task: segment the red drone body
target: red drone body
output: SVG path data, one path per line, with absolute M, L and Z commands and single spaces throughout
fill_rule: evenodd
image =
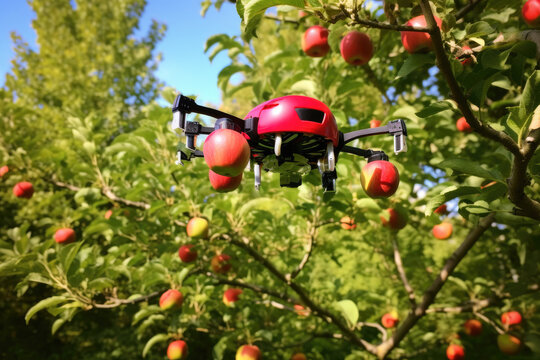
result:
M 298 133 L 318 135 L 330 140 L 337 148 L 339 141 L 339 134 L 336 121 L 329 108 L 323 103 L 318 100 L 305 96 L 291 95 L 270 100 L 257 106 L 248 113 L 245 119 L 252 118 L 259 118 L 257 132 L 260 137 L 266 134 L 293 133 Z
M 212 171 L 215 162 L 214 155 L 219 155 L 221 175 L 230 177 L 237 173 L 226 173 L 227 168 L 238 170 L 245 165 L 235 159 L 241 149 L 249 146 L 250 156 L 249 160 L 250 168 L 255 174 L 255 188 L 259 189 L 261 178 L 261 171 L 280 173 L 280 186 L 297 187 L 302 184 L 302 177 L 317 168 L 321 175 L 322 185 L 325 192 L 335 193 L 337 175 L 335 166 L 341 152 L 363 156 L 370 162 L 378 160 L 387 161 L 388 157 L 382 151 L 366 150 L 345 145 L 349 142 L 362 137 L 383 134 L 394 135 L 394 153 L 406 151 L 405 138 L 407 134 L 404 120 L 392 120 L 385 126 L 354 131 L 346 134 L 339 132 L 335 118 L 328 106 L 316 99 L 305 96 L 295 95 L 284 96 L 267 101 L 255 107 L 242 119 L 232 115 L 196 104 L 193 99 L 178 95 L 173 106 L 172 129 L 186 136 L 186 144 L 178 143 L 177 164 L 182 164 L 182 160 L 190 161 L 192 157 L 204 157 Z M 245 139 L 237 147 L 227 141 L 205 143 L 204 153 L 196 148 L 196 136 L 200 134 L 217 134 L 216 129 L 225 138 L 223 129 L 233 130 L 243 135 Z M 205 127 L 195 121 L 186 121 L 186 115 L 192 112 L 217 118 L 214 128 Z M 231 187 L 223 190 L 232 192 L 236 187 Z

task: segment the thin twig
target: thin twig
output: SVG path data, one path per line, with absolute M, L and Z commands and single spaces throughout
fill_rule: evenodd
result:
M 417 306 L 415 295 L 414 291 L 407 278 L 403 265 L 401 256 L 397 242 L 396 237 L 397 235 L 393 234 L 392 240 L 394 259 L 398 273 L 406 291 L 407 291 L 409 300 L 411 304 L 411 307 L 413 311 Z
M 278 298 L 289 303 L 293 304 L 297 304 L 298 300 L 293 299 L 284 294 L 279 293 L 256 285 L 243 282 L 243 281 L 227 279 L 227 278 L 220 277 L 211 272 L 207 272 L 206 275 L 209 277 L 213 278 L 220 284 L 225 284 L 243 288 L 249 289 L 256 293 L 269 295 L 273 297 Z
M 133 207 L 142 209 L 147 210 L 152 206 L 147 203 L 139 201 L 134 201 L 122 198 L 113 193 L 108 187 L 101 188 L 101 193 L 106 197 L 113 201 L 124 205 L 129 207 Z M 59 187 L 68 189 L 72 191 L 78 191 L 82 189 L 77 186 L 63 182 L 55 180 L 50 180 L 53 184 Z
M 378 323 L 366 322 L 359 322 L 358 321 L 357 326 L 361 327 L 365 326 L 375 328 L 382 334 L 382 340 L 383 342 L 387 340 L 387 331 L 382 325 Z
M 468 234 L 465 239 L 458 248 L 453 253 L 446 262 L 439 274 L 429 287 L 424 293 L 421 304 L 413 311 L 411 311 L 405 320 L 400 325 L 393 334 L 391 338 L 379 345 L 376 352 L 379 359 L 385 359 L 388 355 L 400 342 L 408 333 L 411 329 L 425 314 L 427 310 L 434 301 L 437 295 L 446 282 L 448 278 L 461 261 L 482 235 L 491 225 L 496 214 L 492 213 L 479 221 L 478 225 L 473 228 Z
M 124 299 L 112 298 L 106 303 L 102 304 L 92 303 L 92 307 L 101 309 L 114 308 L 123 305 L 134 304 L 147 301 L 158 296 L 164 292 L 162 291 L 157 291 L 150 294 L 138 297 L 131 299 Z
M 479 312 L 474 312 L 475 315 L 479 318 L 485 322 L 489 324 L 495 329 L 498 334 L 503 334 L 504 332 L 504 330 L 502 329 L 494 322 L 486 316 L 483 314 Z
M 351 329 L 342 320 L 332 313 L 314 302 L 308 295 L 306 290 L 291 279 L 287 279 L 285 275 L 278 270 L 275 266 L 251 246 L 249 245 L 250 241 L 248 238 L 244 237 L 237 239 L 228 235 L 224 234 L 221 236 L 231 244 L 240 248 L 250 255 L 253 259 L 257 261 L 278 279 L 282 282 L 290 287 L 299 297 L 304 305 L 305 305 L 311 310 L 313 314 L 319 317 L 328 323 L 333 324 L 340 329 L 345 336 L 353 343 L 363 348 L 367 351 L 375 354 L 376 347 L 370 343 L 361 338 Z
M 301 261 L 295 270 L 291 273 L 285 275 L 287 279 L 291 280 L 296 278 L 303 269 L 309 260 L 311 256 L 318 232 L 317 228 L 318 218 L 319 215 L 317 210 L 313 218 L 313 221 L 308 223 L 308 245 L 305 253 Z
M 482 0 L 470 0 L 469 3 L 462 8 L 456 12 L 455 16 L 456 20 L 458 20 L 462 18 L 468 13 L 472 10 L 473 10 L 475 6 L 479 4 Z
M 420 0 L 420 4 L 427 22 L 430 34 L 434 47 L 435 54 L 437 59 L 437 65 L 448 85 L 452 93 L 452 97 L 456 102 L 458 107 L 466 119 L 468 124 L 479 134 L 487 138 L 495 141 L 501 144 L 509 151 L 516 156 L 521 156 L 520 149 L 514 140 L 509 136 L 503 132 L 497 131 L 490 126 L 479 121 L 474 115 L 465 95 L 461 89 L 454 75 L 449 61 L 443 46 L 443 42 L 439 28 L 436 23 L 428 0 Z

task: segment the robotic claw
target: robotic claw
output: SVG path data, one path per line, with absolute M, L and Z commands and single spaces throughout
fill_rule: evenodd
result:
M 186 136 L 186 144 L 179 143 L 177 149 L 177 164 L 183 165 L 183 161 L 189 161 L 194 157 L 204 157 L 203 152 L 196 149 L 196 137 L 200 134 L 209 134 L 218 129 L 229 129 L 239 132 L 246 138 L 251 150 L 250 166 L 255 176 L 255 188 L 259 190 L 261 183 L 261 170 L 280 173 L 280 186 L 285 187 L 298 187 L 302 182 L 302 176 L 317 168 L 321 175 L 322 186 L 325 192 L 335 192 L 337 176 L 335 167 L 341 152 L 362 156 L 370 162 L 377 160 L 388 160 L 388 156 L 382 151 L 367 150 L 346 145 L 353 140 L 364 137 L 383 134 L 391 134 L 394 138 L 394 154 L 407 151 L 406 142 L 407 131 L 404 120 L 391 121 L 385 126 L 344 133 L 338 131 L 336 120 L 328 107 L 323 103 L 310 97 L 293 95 L 272 99 L 257 106 L 248 113 L 244 119 L 210 108 L 199 105 L 192 99 L 179 94 L 175 100 L 172 110 L 173 114 L 172 128 L 177 134 Z M 217 119 L 214 127 L 204 127 L 196 121 L 186 121 L 186 114 L 195 113 L 209 116 Z

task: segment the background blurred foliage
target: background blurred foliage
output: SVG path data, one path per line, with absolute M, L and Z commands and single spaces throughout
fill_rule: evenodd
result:
M 497 144 L 477 135 L 457 132 L 454 121 L 462 115 L 447 97 L 448 87 L 434 67 L 434 54 L 410 55 L 402 49 L 399 32 L 355 27 L 344 19 L 330 25 L 320 19 L 335 14 L 337 2 L 307 1 L 307 16 L 301 18 L 296 7 L 280 7 L 275 19 L 266 19 L 260 11 L 250 18 L 242 10 L 250 4 L 264 10 L 268 1 L 237 1 L 245 32 L 236 39 L 219 33 L 205 44 L 210 58 L 225 50 L 232 61 L 216 79 L 223 92 L 222 109 L 243 117 L 252 107 L 268 99 L 289 94 L 303 94 L 320 99 L 332 109 L 342 132 L 368 127 L 369 120 L 407 119 L 410 151 L 390 158 L 400 171 L 401 186 L 391 199 L 371 200 L 361 190 L 359 178 L 364 161 L 343 153 L 338 164 L 338 192 L 331 202 L 323 202 L 316 174 L 309 175 L 299 189 L 280 188 L 277 176 L 264 173 L 262 191 L 254 192 L 252 172 L 246 172 L 240 190 L 226 194 L 214 193 L 208 181 L 208 170 L 202 158 L 180 167 L 173 164 L 177 139 L 169 129 L 170 109 L 155 102 L 161 86 L 153 74 L 159 59 L 153 52 L 166 27 L 154 22 L 143 39 L 133 37 L 146 2 L 135 0 L 108 3 L 88 1 L 36 0 L 29 2 L 35 12 L 39 49 L 32 49 L 19 36 L 12 36 L 17 54 L 0 95 L 0 159 L 11 171 L 1 179 L 0 276 L 0 305 L 2 324 L 0 357 L 63 359 L 140 358 L 163 359 L 168 338 L 185 338 L 193 359 L 230 359 L 239 345 L 254 340 L 267 359 L 287 359 L 293 351 L 304 351 L 310 359 L 364 359 L 370 356 L 342 340 L 308 337 L 336 330 L 315 316 L 299 317 L 287 303 L 285 310 L 269 306 L 271 298 L 245 289 L 237 306 L 229 309 L 221 301 L 224 286 L 206 274 L 213 254 L 223 252 L 232 256 L 233 271 L 226 276 L 294 296 L 245 252 L 220 238 L 219 234 L 249 237 L 252 246 L 284 273 L 292 271 L 302 258 L 314 224 L 319 224 L 313 256 L 296 280 L 320 303 L 340 315 L 337 301 L 352 300 L 361 321 L 378 323 L 383 313 L 396 308 L 403 320 L 410 306 L 392 260 L 392 236 L 398 240 L 408 277 L 419 298 L 444 263 L 482 216 L 495 211 L 498 226 L 491 227 L 459 266 L 437 298 L 436 305 L 454 306 L 496 295 L 505 299 L 482 312 L 496 323 L 504 310 L 518 309 L 525 318 L 521 331 L 527 345 L 515 359 L 530 359 L 539 357 L 540 323 L 538 293 L 528 293 L 528 286 L 538 283 L 540 272 L 540 228 L 534 220 L 511 215 L 513 205 L 507 200 L 505 179 L 510 175 L 511 155 Z M 520 1 L 485 1 L 460 22 L 451 19 L 465 1 L 432 1 L 448 29 L 443 33 L 446 43 L 484 45 L 473 67 L 464 67 L 450 55 L 454 72 L 482 120 L 518 138 L 530 119 L 516 118 L 511 107 L 538 105 L 535 44 L 516 40 L 518 32 L 527 28 L 519 17 Z M 417 359 L 443 358 L 450 337 L 459 332 L 469 358 L 504 359 L 496 345 L 496 332 L 486 323 L 481 338 L 464 337 L 461 324 L 472 314 L 428 314 L 413 328 L 393 355 Z M 348 66 L 338 53 L 340 38 L 353 28 L 368 32 L 376 48 L 368 69 Z M 105 309 L 94 308 L 114 298 L 125 299 L 161 292 L 171 287 L 180 288 L 186 299 L 181 311 L 161 312 L 156 295 L 144 302 Z M 322 59 L 311 59 L 301 51 L 300 38 L 307 27 L 316 24 L 329 25 L 331 53 Z M 449 241 L 434 240 L 430 228 L 442 220 L 431 212 L 448 200 L 454 232 Z M 385 208 L 402 206 L 409 215 L 408 226 L 396 234 L 382 227 L 379 220 Z M 192 241 L 185 233 L 185 223 L 195 215 L 208 217 L 214 241 Z M 76 229 L 78 242 L 62 247 L 53 242 L 54 230 L 66 226 Z M 30 201 L 14 198 L 10 189 L 21 180 L 31 181 L 37 190 Z M 180 244 L 194 243 L 199 254 L 196 264 L 184 265 L 176 254 Z M 538 153 L 531 162 L 528 196 L 540 199 Z M 399 11 L 392 14 L 400 25 L 420 12 L 413 2 L 399 0 Z M 391 152 L 393 138 L 379 136 L 356 145 Z M 369 342 L 379 343 L 382 335 L 373 328 L 363 327 L 357 332 Z M 360 17 L 386 21 L 380 7 L 363 8 Z M 346 214 L 354 218 L 359 226 L 353 231 L 342 230 L 338 220 Z M 40 310 L 25 325 L 24 316 L 35 303 Z M 165 88 L 161 96 L 172 103 L 175 90 Z M 205 1 L 202 6 L 233 6 L 222 2 Z M 507 43 L 492 44 L 501 32 Z M 390 103 L 380 93 L 392 88 Z M 109 208 L 114 212 L 110 220 L 103 217 Z M 494 180 L 493 187 L 479 187 Z

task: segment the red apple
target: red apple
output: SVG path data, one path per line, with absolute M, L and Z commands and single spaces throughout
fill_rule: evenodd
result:
M 497 339 L 497 343 L 499 348 L 502 352 L 506 354 L 511 355 L 518 353 L 521 347 L 521 340 L 518 338 L 512 335 L 508 334 L 500 334 Z
M 230 269 L 231 267 L 230 260 L 230 256 L 225 254 L 220 254 L 214 256 L 211 261 L 211 267 L 214 272 L 219 274 L 223 274 L 227 273 Z
M 501 322 L 505 325 L 511 326 L 512 325 L 517 325 L 521 323 L 522 319 L 522 317 L 520 313 L 516 311 L 508 311 L 510 312 L 506 312 L 501 315 Z
M 14 186 L 13 190 L 13 194 L 17 197 L 22 198 L 26 198 L 28 199 L 32 197 L 34 192 L 34 189 L 32 184 L 28 182 L 19 182 Z
M 110 209 L 108 210 L 107 210 L 104 216 L 106 220 L 107 219 L 108 220 L 113 215 L 113 211 Z
M 483 328 L 482 324 L 479 320 L 473 319 L 468 319 L 464 324 L 464 330 L 467 335 L 472 336 L 477 336 L 481 334 L 482 332 L 482 328 Z
M 179 307 L 182 305 L 183 301 L 183 295 L 180 291 L 173 289 L 169 289 L 161 295 L 159 302 L 159 305 L 162 310 L 166 310 L 170 309 L 174 307 Z
M 70 228 L 61 228 L 56 231 L 54 237 L 55 241 L 60 244 L 68 244 L 73 242 L 76 241 L 76 235 L 74 230 Z
M 356 228 L 356 225 L 354 219 L 348 216 L 347 216 L 340 218 L 340 223 L 342 228 L 346 230 L 352 230 Z
M 464 67 L 471 64 L 474 63 L 472 56 L 464 54 L 458 59 Z M 470 51 L 472 49 L 468 46 L 466 45 L 462 47 L 462 50 L 466 50 Z
M 302 49 L 308 56 L 313 57 L 323 57 L 329 52 L 330 48 L 328 44 L 328 29 L 318 25 L 314 25 L 307 29 L 304 34 L 302 40 Z
M 386 328 L 393 328 L 399 323 L 398 314 L 396 311 L 392 311 L 389 313 L 387 313 L 382 316 L 381 321 L 382 325 Z
M 522 14 L 525 21 L 531 28 L 536 28 L 540 26 L 540 0 L 529 0 L 522 6 Z
M 367 195 L 373 198 L 388 197 L 395 193 L 399 185 L 399 175 L 398 171 L 394 165 L 388 161 L 382 160 L 377 160 L 368 163 L 362 168 L 361 175 L 361 183 L 363 188 Z
M 376 128 L 381 126 L 381 121 L 376 119 L 372 119 L 370 122 L 370 128 Z
M 388 221 L 384 216 L 380 216 L 381 221 L 382 225 L 393 230 L 399 230 L 405 227 L 407 223 L 408 217 L 406 213 L 402 209 L 397 209 L 389 208 L 385 210 L 389 213 Z
M 440 224 L 433 226 L 432 232 L 434 236 L 438 239 L 443 240 L 447 239 L 452 235 L 453 227 L 451 223 L 447 223 L 445 222 Z
M 462 132 L 469 133 L 473 131 L 472 127 L 469 125 L 465 118 L 466 117 L 462 117 L 458 119 L 456 123 L 456 128 L 457 126 L 458 131 Z
M 373 55 L 373 45 L 370 38 L 367 34 L 360 32 L 356 31 L 352 31 L 345 35 L 342 40 L 340 46 L 341 55 L 346 62 L 352 65 L 358 66 L 359 65 L 363 65 L 369 62 Z
M 212 186 L 216 191 L 221 192 L 228 192 L 233 191 L 239 187 L 241 183 L 243 177 L 243 173 L 237 176 L 232 177 L 220 175 L 209 169 L 209 179 Z
M 195 217 L 190 219 L 186 227 L 186 231 L 188 236 L 194 238 L 207 238 L 208 236 L 209 225 L 208 221 L 204 218 L 199 217 Z
M 188 352 L 187 344 L 182 340 L 177 340 L 170 343 L 167 350 L 167 355 L 168 359 L 173 360 L 182 360 L 187 358 Z
M 240 347 L 239 347 L 236 354 L 235 360 L 260 360 L 261 358 L 261 353 L 258 347 L 254 345 L 244 345 Z
M 241 295 L 243 291 L 240 289 L 235 288 L 226 289 L 223 295 L 223 301 L 226 306 L 233 306 L 235 302 L 239 299 L 240 293 Z
M 443 204 L 438 207 L 438 208 L 434 210 L 434 213 L 440 215 L 444 215 L 448 213 L 447 209 L 447 205 L 445 204 Z
M 298 315 L 299 316 L 305 317 L 309 315 L 310 311 L 303 306 L 298 304 L 296 304 L 293 306 L 295 311 Z
M 290 360 L 307 360 L 307 358 L 305 354 L 301 353 L 295 353 L 297 354 L 293 354 Z
M 413 53 L 426 52 L 433 49 L 433 44 L 429 33 L 425 32 L 403 31 L 401 33 L 402 42 L 404 47 L 409 53 Z M 407 26 L 418 27 L 427 27 L 427 23 L 423 15 L 419 15 L 409 20 L 406 24 Z M 440 28 L 442 24 L 442 20 L 435 16 L 435 21 Z
M 2 177 L 4 175 L 9 172 L 9 168 L 6 164 L 5 166 L 0 167 L 0 177 Z
M 446 351 L 447 358 L 450 360 L 461 360 L 465 359 L 465 351 L 463 347 L 460 345 L 453 344 L 449 345 Z
M 197 257 L 197 253 L 194 249 L 193 251 L 192 249 L 194 245 L 190 244 L 186 245 L 184 245 L 180 247 L 178 253 L 181 260 L 181 261 L 185 263 L 189 263 L 195 261 Z
M 250 158 L 250 148 L 248 142 L 241 133 L 230 129 L 217 129 L 210 134 L 205 140 L 203 150 L 204 157 L 207 164 L 211 170 L 220 175 L 234 177 L 242 174 Z

